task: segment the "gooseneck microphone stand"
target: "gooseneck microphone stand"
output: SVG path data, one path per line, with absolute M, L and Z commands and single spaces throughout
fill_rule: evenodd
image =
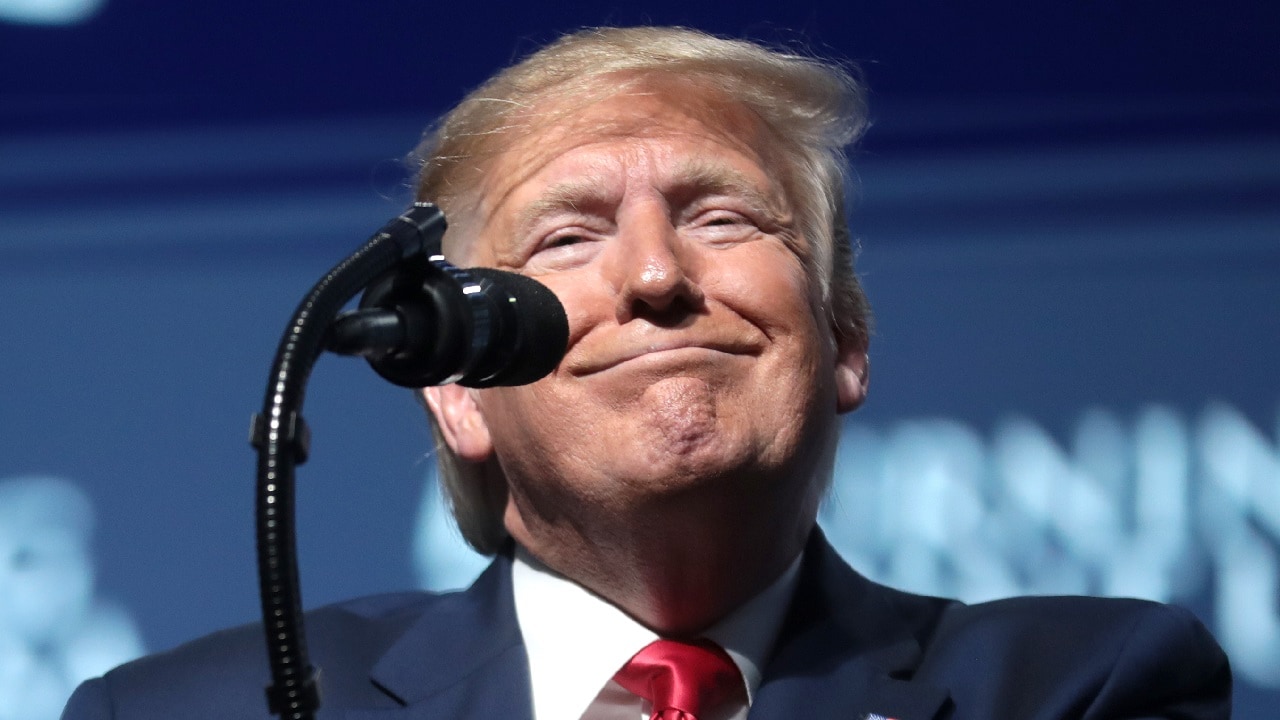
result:
M 532 383 L 551 372 L 565 355 L 569 320 L 554 293 L 531 278 L 490 268 L 459 269 L 439 254 L 446 223 L 442 212 L 430 203 L 417 203 L 381 229 L 366 244 L 332 269 L 313 287 L 295 311 L 274 359 L 261 413 L 253 417 L 250 442 L 258 450 L 256 520 L 259 586 L 272 680 L 267 690 L 268 709 L 285 720 L 311 720 L 320 704 L 319 671 L 308 662 L 297 568 L 294 514 L 294 469 L 308 458 L 309 432 L 301 414 L 306 384 L 316 360 L 323 351 L 363 356 L 378 374 L 394 384 L 414 388 L 453 383 L 475 388 Z M 360 290 L 364 290 L 359 309 L 338 313 Z
M 253 418 L 250 441 L 257 450 L 256 522 L 259 581 L 264 627 L 267 637 L 272 683 L 266 690 L 269 711 L 285 720 L 311 720 L 320 703 L 317 671 L 310 666 L 305 640 L 296 556 L 294 509 L 294 468 L 306 461 L 310 435 L 301 413 L 306 383 L 316 360 L 324 350 L 330 324 L 344 305 L 376 278 L 411 256 L 438 251 L 446 225 L 443 213 L 432 204 L 418 203 L 389 223 L 357 251 L 333 268 L 313 287 L 295 311 L 274 358 L 262 412 Z

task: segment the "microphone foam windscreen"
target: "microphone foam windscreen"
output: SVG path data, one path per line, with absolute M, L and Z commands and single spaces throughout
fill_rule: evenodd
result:
M 566 351 L 569 331 L 567 316 L 561 303 L 552 291 L 532 278 L 489 268 L 471 268 L 467 270 L 476 279 L 491 285 L 494 291 L 500 290 L 506 296 L 496 298 L 502 306 L 505 341 L 495 351 L 511 355 L 500 359 L 501 369 L 489 377 L 474 383 L 464 379 L 459 383 L 470 387 L 513 386 L 531 383 L 547 375 L 559 364 Z

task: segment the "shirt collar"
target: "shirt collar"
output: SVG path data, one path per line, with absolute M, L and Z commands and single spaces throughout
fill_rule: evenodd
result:
M 628 659 L 659 636 L 606 601 L 541 564 L 523 549 L 517 546 L 512 578 L 516 614 L 528 655 L 535 718 L 580 718 L 601 690 Z M 801 559 L 799 555 L 776 581 L 703 634 L 723 647 L 740 669 L 746 683 L 749 702 L 761 682 L 762 670 L 778 633 L 797 583 Z

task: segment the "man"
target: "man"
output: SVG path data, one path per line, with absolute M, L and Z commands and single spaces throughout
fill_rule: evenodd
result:
M 475 390 L 450 385 L 423 391 L 442 447 L 442 474 L 462 531 L 477 549 L 497 556 L 489 570 L 465 593 L 368 598 L 316 611 L 307 620 L 313 660 L 323 668 L 324 717 L 345 718 L 744 718 L 1226 718 L 1230 681 L 1225 657 L 1204 629 L 1185 611 L 1146 602 L 1085 599 L 1020 599 L 975 606 L 907 594 L 872 584 L 843 564 L 815 528 L 816 511 L 830 479 L 840 414 L 857 408 L 867 392 L 867 308 L 854 274 L 841 210 L 843 153 L 866 123 L 859 86 L 843 71 L 825 63 L 678 28 L 592 30 L 565 37 L 491 80 L 450 112 L 424 144 L 418 196 L 441 203 L 452 222 L 444 251 L 460 264 L 501 267 L 537 278 L 561 298 L 571 323 L 567 356 L 550 376 L 525 387 Z M 257 631 L 241 628 L 118 669 L 78 690 L 64 718 L 264 718 L 265 653 Z M 697 686 L 678 701 L 661 697 L 664 685 Z M 689 665 L 710 668 L 707 681 L 687 679 Z

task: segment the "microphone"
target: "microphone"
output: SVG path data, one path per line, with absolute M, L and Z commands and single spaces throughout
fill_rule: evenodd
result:
M 459 269 L 440 256 L 419 253 L 410 256 L 369 285 L 356 309 L 339 315 L 327 331 L 326 348 L 339 354 L 363 356 L 380 376 L 397 385 L 413 388 L 454 383 L 475 388 L 522 385 L 533 382 L 549 374 L 565 355 L 568 338 L 568 320 L 562 305 L 549 289 L 529 277 L 488 268 Z

